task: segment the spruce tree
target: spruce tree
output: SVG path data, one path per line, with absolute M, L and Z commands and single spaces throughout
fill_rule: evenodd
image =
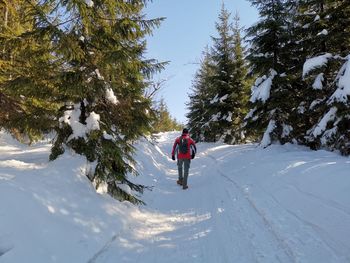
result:
M 48 131 L 53 121 L 52 114 L 57 105 L 50 95 L 55 93 L 55 79 L 50 72 L 54 71 L 57 66 L 53 55 L 52 42 L 43 30 L 39 29 L 39 24 L 34 14 L 33 4 L 26 1 L 4 1 L 0 8 L 0 15 L 4 19 L 0 19 L 0 92 L 3 105 L 0 116 L 0 126 L 6 129 L 20 139 L 26 136 L 31 140 L 39 137 L 42 131 Z M 44 11 L 48 7 L 43 7 Z
M 182 129 L 182 125 L 177 122 L 175 118 L 172 118 L 168 110 L 168 108 L 164 100 L 164 98 L 162 98 L 159 103 L 159 104 L 155 110 L 156 114 L 155 120 L 153 124 L 152 123 L 153 128 L 153 132 L 156 133 L 170 131 L 177 131 Z
M 262 146 L 267 146 L 274 141 L 278 141 L 283 143 L 291 140 L 292 124 L 290 118 L 290 109 L 293 108 L 294 101 L 288 99 L 292 89 L 291 85 L 288 81 L 288 67 L 290 59 L 290 54 L 288 54 L 290 38 L 290 34 L 288 26 L 289 16 L 284 1 L 278 0 L 261 1 L 259 0 L 251 0 L 250 2 L 257 7 L 261 20 L 246 31 L 251 45 L 248 57 L 252 69 L 251 74 L 257 76 L 255 83 L 252 88 L 252 95 L 250 99 L 250 110 L 245 119 L 246 122 L 245 127 L 247 135 L 252 138 L 262 138 Z
M 304 66 L 304 77 L 308 87 L 307 91 L 313 90 L 313 94 L 311 104 L 307 113 L 310 119 L 312 120 L 310 129 L 306 132 L 306 143 L 311 147 L 315 149 L 322 147 L 326 147 L 330 149 L 340 149 L 342 153 L 349 154 L 350 139 L 348 122 L 349 108 L 346 76 L 349 72 L 347 68 L 350 51 L 350 34 L 348 29 L 350 9 L 350 4 L 346 1 L 313 1 L 311 2 L 303 1 L 301 6 L 304 16 L 300 16 L 304 23 L 305 33 L 305 47 L 308 52 L 308 59 Z M 314 61 L 320 61 L 323 63 L 318 63 L 311 67 Z
M 142 192 L 144 186 L 132 183 L 127 177 L 128 173 L 137 174 L 133 167 L 133 149 L 132 142 L 145 132 L 151 130 L 151 101 L 143 96 L 147 84 L 146 79 L 163 66 L 155 61 L 143 59 L 146 46 L 144 38 L 154 27 L 159 25 L 161 19 L 145 20 L 142 11 L 146 1 L 113 1 L 109 0 L 97 1 L 88 0 L 79 2 L 69 1 L 32 2 L 23 6 L 19 1 L 16 11 L 26 6 L 25 19 L 31 26 L 14 36 L 6 35 L 2 40 L 6 47 L 13 45 L 13 56 L 18 64 L 4 67 L 0 77 L 0 91 L 12 100 L 19 101 L 24 112 L 21 126 L 24 121 L 27 128 L 20 131 L 29 134 L 34 130 L 43 133 L 55 130 L 56 134 L 50 158 L 55 159 L 68 148 L 85 156 L 89 162 L 94 163 L 95 169 L 87 176 L 97 187 L 102 184 L 106 185 L 109 193 L 114 197 L 128 200 L 132 202 L 140 202 L 136 192 Z
M 251 84 L 251 80 L 248 76 L 247 64 L 244 55 L 245 51 L 242 42 L 241 33 L 242 29 L 240 26 L 240 18 L 237 12 L 234 18 L 235 23 L 233 30 L 234 55 L 234 59 L 233 86 L 234 92 L 232 95 L 233 100 L 232 101 L 234 108 L 231 119 L 232 119 L 232 129 L 231 136 L 226 137 L 226 140 L 232 143 L 237 142 L 242 142 L 245 138 L 242 129 L 243 122 L 248 110 L 249 88 Z
M 297 21 L 300 26 L 300 34 L 299 38 L 302 44 L 305 55 L 304 61 L 310 61 L 307 63 L 311 63 L 313 58 L 320 59 L 324 59 L 325 63 L 308 71 L 305 63 L 304 70 L 302 65 L 300 68 L 300 74 L 304 82 L 304 86 L 301 91 L 301 101 L 299 105 L 300 115 L 304 123 L 304 143 L 313 148 L 318 148 L 319 144 L 313 138 L 309 136 L 312 132 L 312 127 L 316 125 L 321 117 L 326 108 L 326 101 L 330 94 L 332 89 L 330 83 L 333 77 L 326 73 L 330 68 L 329 67 L 332 62 L 332 56 L 329 52 L 327 41 L 329 29 L 327 19 L 327 8 L 324 1 L 301 1 L 299 9 L 300 9 Z
M 207 48 L 203 53 L 203 57 L 201 60 L 199 68 L 195 75 L 194 79 L 192 83 L 192 93 L 189 95 L 190 101 L 187 106 L 188 106 L 189 113 L 187 114 L 188 122 L 187 126 L 190 128 L 190 132 L 193 139 L 197 141 L 209 141 L 207 136 L 210 131 L 209 128 L 208 122 L 210 118 L 209 112 L 210 108 L 210 101 L 214 93 L 213 86 L 211 82 L 213 75 L 213 62 L 207 46 Z
M 219 22 L 215 23 L 219 36 L 217 37 L 212 37 L 214 43 L 211 51 L 211 55 L 213 63 L 213 74 L 210 81 L 212 86 L 211 90 L 213 95 L 210 99 L 208 107 L 209 119 L 206 123 L 208 127 L 208 131 L 206 136 L 207 140 L 212 141 L 222 140 L 228 143 L 240 142 L 243 139 L 240 132 L 238 131 L 241 125 L 241 120 L 244 113 L 244 105 L 246 93 L 245 74 L 246 71 L 243 59 L 243 50 L 241 44 L 240 30 L 237 16 L 236 25 L 235 29 L 230 21 L 230 14 L 223 5 L 219 17 Z

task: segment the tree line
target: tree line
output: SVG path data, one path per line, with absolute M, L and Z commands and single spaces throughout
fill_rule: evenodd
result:
M 264 148 L 274 142 L 306 145 L 313 149 L 326 148 L 332 150 L 337 150 L 346 155 L 350 154 L 350 106 L 349 102 L 350 86 L 350 2 L 342 0 L 330 1 L 325 0 L 301 1 L 268 0 L 270 1 L 250 0 L 251 4 L 259 10 L 259 21 L 244 31 L 239 27 L 239 17 L 236 15 L 231 22 L 231 15 L 223 5 L 216 27 L 219 37 L 212 37 L 214 46 L 205 48 L 200 67 L 195 76 L 188 106 L 188 125 L 191 129 L 192 135 L 196 140 L 212 142 L 220 140 L 231 144 L 249 141 L 258 141 Z M 248 45 L 243 46 L 243 39 Z
M 96 187 L 105 184 L 109 194 L 116 198 L 138 203 L 143 201 L 138 196 L 146 187 L 133 183 L 130 175 L 136 175 L 133 156 L 134 150 L 133 142 L 146 134 L 174 129 L 181 129 L 181 125 L 171 118 L 163 100 L 156 106 L 149 91 L 152 75 L 163 69 L 166 63 L 144 57 L 147 46 L 145 38 L 155 28 L 159 26 L 163 18 L 147 19 L 142 12 L 148 0 L 88 0 L 80 1 L 64 0 L 2 0 L 0 7 L 0 127 L 22 141 L 31 143 L 50 133 L 53 138 L 50 159 L 54 160 L 68 150 L 85 156 L 93 168 L 88 177 Z M 238 14 L 231 22 L 230 13 L 223 7 L 216 25 L 218 36 L 213 38 L 213 46 L 204 50 L 201 64 L 193 82 L 193 91 L 190 97 L 188 117 L 192 135 L 198 141 L 222 141 L 233 144 L 249 141 L 260 141 L 265 147 L 273 142 L 291 142 L 307 145 L 314 149 L 325 147 L 339 150 L 344 154 L 349 154 L 350 136 L 349 132 L 350 54 L 350 2 L 337 0 L 289 1 L 276 0 L 264 1 L 250 0 L 259 11 L 261 19 L 246 31 L 247 35 L 242 37 Z M 243 37 L 249 45 L 244 47 Z

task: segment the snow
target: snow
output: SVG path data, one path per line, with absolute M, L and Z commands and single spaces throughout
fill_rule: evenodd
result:
M 253 117 L 255 112 L 256 112 L 257 108 L 258 107 L 254 107 L 254 108 L 250 110 L 248 114 L 245 116 L 244 120 L 247 120 Z
M 108 193 L 108 184 L 104 182 L 100 183 L 96 188 L 96 192 L 100 194 L 104 194 Z
M 111 135 L 109 134 L 105 131 L 103 131 L 103 138 L 107 140 L 111 140 L 113 141 L 116 139 Z
M 85 139 L 87 134 L 88 134 L 93 130 L 99 130 L 100 128 L 99 123 L 100 119 L 100 115 L 95 113 L 96 112 L 91 112 L 87 118 L 86 119 L 86 125 L 80 122 L 79 119 L 81 112 L 79 105 L 80 104 L 75 104 L 73 110 L 69 110 L 65 111 L 63 117 L 59 118 L 59 122 L 62 123 L 62 122 L 68 124 L 72 129 L 73 133 L 69 136 L 68 141 L 81 137 Z
M 231 122 L 232 122 L 232 117 L 233 113 L 232 112 L 228 112 L 228 116 L 226 117 L 226 121 Z
M 297 112 L 300 114 L 304 114 L 306 110 L 305 105 L 305 103 L 303 102 L 301 102 L 297 109 Z
M 328 102 L 329 104 L 335 102 L 341 102 L 345 104 L 348 102 L 348 97 L 350 94 L 350 55 L 347 55 L 347 60 L 344 64 L 340 70 L 336 79 L 337 81 L 337 85 L 338 87 L 334 93 L 333 93 Z
M 221 143 L 203 143 L 197 145 L 198 153 L 191 163 L 189 179 L 189 189 L 185 191 L 176 185 L 177 175 L 176 163 L 169 158 L 172 145 L 179 132 L 159 134 L 157 142 L 151 143 L 142 138 L 136 145 L 137 168 L 141 173 L 135 182 L 153 186 L 153 191 L 146 191 L 142 197 L 148 206 L 136 207 L 127 202 L 119 202 L 104 194 L 97 194 L 86 176 L 86 160 L 80 156 L 67 152 L 54 162 L 47 161 L 51 145 L 46 143 L 24 146 L 14 141 L 6 134 L 0 132 L 0 263 L 33 262 L 37 263 L 70 262 L 78 263 L 151 262 L 181 263 L 190 262 L 197 263 L 258 262 L 262 263 L 293 262 L 330 262 L 345 263 L 350 261 L 350 203 L 349 198 L 350 178 L 348 174 L 350 162 L 348 158 L 326 151 L 312 151 L 304 147 L 293 145 L 272 145 L 265 149 L 252 144 L 234 146 Z
M 307 76 L 311 71 L 317 68 L 319 68 L 327 64 L 329 59 L 333 57 L 332 54 L 328 53 L 326 53 L 326 54 L 311 58 L 307 59 L 303 67 L 303 77 Z
M 317 99 L 313 101 L 310 105 L 309 109 L 312 110 L 318 105 L 325 100 L 323 99 Z
M 100 69 L 95 69 L 95 71 L 94 72 L 99 80 L 104 80 L 104 78 L 101 74 L 99 70 Z
M 328 35 L 328 31 L 325 29 L 324 29 L 316 35 L 319 35 L 317 36 L 322 35 Z
M 86 5 L 89 7 L 93 7 L 94 6 L 94 2 L 91 0 L 85 0 Z
M 272 84 L 272 82 L 277 73 L 277 72 L 271 68 L 270 73 L 268 78 L 265 74 L 263 77 L 257 79 L 254 86 L 252 88 L 252 94 L 250 100 L 253 103 L 258 102 L 256 101 L 260 100 L 264 103 L 267 101 L 270 96 L 270 92 Z
M 270 120 L 270 121 L 261 141 L 260 146 L 265 148 L 265 147 L 269 146 L 272 142 L 271 138 L 271 134 L 274 130 L 276 128 L 276 124 L 274 120 Z
M 113 104 L 118 104 L 119 100 L 118 102 L 117 98 L 114 93 L 112 89 L 111 88 L 107 88 L 106 91 L 106 99 Z
M 319 73 L 321 74 L 318 74 L 312 86 L 314 88 L 312 89 L 318 90 L 322 90 L 323 86 L 323 83 L 322 83 L 324 80 L 324 73 Z
M 288 137 L 293 130 L 293 127 L 289 125 L 283 124 L 282 126 L 283 128 L 281 137 L 283 138 Z
M 226 100 L 228 98 L 228 94 L 226 94 L 219 99 L 220 103 L 223 103 L 225 99 Z
M 95 113 L 94 111 L 90 113 L 89 117 L 87 117 L 86 122 L 86 130 L 85 132 L 86 134 L 93 130 L 99 130 L 100 128 L 99 123 L 100 119 L 100 115 Z
M 336 107 L 332 107 L 323 117 L 314 129 L 312 133 L 314 137 L 316 137 L 323 133 L 326 130 L 327 124 L 329 121 L 333 121 L 336 117 L 337 108 Z
M 219 112 L 217 113 L 212 115 L 210 121 L 214 121 L 213 122 L 219 121 L 221 114 L 221 112 Z
M 120 189 L 121 189 L 128 194 L 132 194 L 132 190 L 129 185 L 125 184 L 117 184 Z
M 210 102 L 210 104 L 214 104 L 214 103 L 218 102 L 218 98 L 219 94 L 217 94 Z
M 227 99 L 229 95 L 227 94 L 226 94 L 223 96 L 219 98 L 219 94 L 217 94 L 210 102 L 210 104 L 213 104 L 218 102 L 222 103 L 225 102 L 223 101 Z
M 326 130 L 323 134 L 321 138 L 321 140 L 320 140 L 322 145 L 327 145 L 327 144 L 333 137 L 337 132 L 338 131 L 338 127 L 333 127 L 332 129 L 328 130 Z

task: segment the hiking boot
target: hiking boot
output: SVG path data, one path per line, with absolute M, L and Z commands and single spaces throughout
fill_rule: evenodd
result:
M 177 184 L 180 185 L 182 185 L 182 180 L 177 180 Z
M 183 186 L 183 190 L 189 189 L 188 188 L 187 184 L 186 186 Z

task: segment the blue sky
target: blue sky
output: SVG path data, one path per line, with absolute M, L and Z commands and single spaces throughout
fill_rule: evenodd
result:
M 257 11 L 245 0 L 228 0 L 224 1 L 216 0 L 154 0 L 148 3 L 145 12 L 148 18 L 167 17 L 158 29 L 154 30 L 153 35 L 147 38 L 148 48 L 147 57 L 156 59 L 160 61 L 170 61 L 169 65 L 159 74 L 153 79 L 158 80 L 168 79 L 161 90 L 157 93 L 157 98 L 163 97 L 168 107 L 170 114 L 182 123 L 186 123 L 186 117 L 187 109 L 185 104 L 189 101 L 188 94 L 191 93 L 191 84 L 195 73 L 198 68 L 198 63 L 201 57 L 202 52 L 207 45 L 211 46 L 211 36 L 216 36 L 215 22 L 218 21 L 218 16 L 223 2 L 228 10 L 232 13 L 232 18 L 237 10 L 241 18 L 241 26 L 247 27 L 256 22 L 258 18 Z

